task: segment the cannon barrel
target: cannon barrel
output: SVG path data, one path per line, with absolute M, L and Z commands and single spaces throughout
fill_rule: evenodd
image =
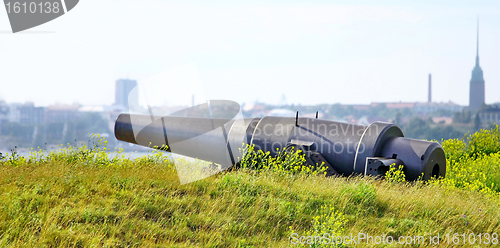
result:
M 376 176 L 385 174 L 392 164 L 402 165 L 407 180 L 415 180 L 422 176 L 425 181 L 433 177 L 444 177 L 446 172 L 446 161 L 444 152 L 439 143 L 406 138 L 399 127 L 391 123 L 375 122 L 368 126 L 311 118 L 276 117 L 272 116 L 260 118 L 231 119 L 183 117 L 171 116 L 159 117 L 146 115 L 120 114 L 115 122 L 115 136 L 119 140 L 144 146 L 160 148 L 167 146 L 167 151 L 220 164 L 224 169 L 235 165 L 240 159 L 239 149 L 245 144 L 254 145 L 256 150 L 267 152 L 272 156 L 282 149 L 297 148 L 304 152 L 308 164 L 314 165 L 323 164 L 327 166 L 327 175 L 350 175 L 359 174 Z

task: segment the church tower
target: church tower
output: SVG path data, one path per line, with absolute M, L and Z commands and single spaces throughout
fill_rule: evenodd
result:
M 477 38 L 476 59 L 476 63 L 474 68 L 472 71 L 472 76 L 470 82 L 469 108 L 473 109 L 477 109 L 485 103 L 485 82 L 483 76 L 483 72 L 479 64 L 479 56 L 478 52 L 479 40 L 479 24 L 478 23 L 477 32 Z

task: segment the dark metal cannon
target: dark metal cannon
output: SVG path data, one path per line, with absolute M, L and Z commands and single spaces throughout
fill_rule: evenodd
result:
M 439 143 L 405 138 L 400 128 L 394 124 L 378 122 L 365 126 L 314 118 L 284 117 L 243 118 L 245 119 L 231 118 L 237 115 L 231 112 L 228 118 L 216 118 L 225 116 L 197 117 L 166 116 L 162 117 L 149 115 L 119 114 L 115 124 L 115 136 L 119 140 L 144 146 L 161 148 L 167 146 L 167 151 L 220 164 L 223 169 L 236 165 L 240 157 L 239 150 L 243 144 L 255 145 L 255 150 L 269 151 L 273 157 L 279 149 L 297 148 L 304 152 L 308 164 L 315 165 L 324 163 L 327 168 L 327 176 L 360 174 L 377 176 L 386 174 L 392 164 L 402 165 L 407 180 L 416 180 L 421 176 L 425 180 L 435 177 L 444 177 L 446 172 L 446 161 L 444 152 Z M 211 101 L 214 106 L 216 101 Z

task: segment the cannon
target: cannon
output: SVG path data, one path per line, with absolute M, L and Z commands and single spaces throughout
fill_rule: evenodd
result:
M 116 139 L 143 146 L 159 148 L 170 152 L 219 164 L 223 170 L 237 164 L 241 156 L 238 152 L 243 145 L 254 145 L 255 149 L 270 153 L 274 157 L 278 151 L 285 149 L 300 149 L 305 155 L 306 163 L 314 166 L 323 164 L 326 168 L 326 176 L 346 176 L 359 174 L 377 176 L 383 176 L 389 170 L 391 165 L 402 166 L 406 179 L 410 181 L 420 179 L 427 180 L 433 177 L 445 177 L 446 169 L 446 158 L 440 143 L 406 138 L 399 127 L 391 123 L 375 122 L 367 126 L 346 123 L 315 118 L 294 117 L 283 117 L 269 116 L 261 118 L 235 118 L 237 110 L 225 108 L 225 115 L 213 115 L 197 117 L 186 116 L 186 111 L 166 116 L 159 116 L 123 113 L 117 117 L 114 130 Z M 227 101 L 220 101 L 221 105 L 228 107 Z M 212 105 L 217 105 L 217 101 L 211 101 Z M 200 107 L 210 107 L 205 104 Z

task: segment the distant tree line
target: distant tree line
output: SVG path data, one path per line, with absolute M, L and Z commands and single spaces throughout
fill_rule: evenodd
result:
M 418 139 L 434 140 L 441 141 L 442 139 L 447 140 L 445 139 L 461 138 L 464 136 L 464 132 L 459 130 L 455 128 L 451 125 L 437 124 L 434 123 L 430 117 L 426 120 L 419 117 L 413 117 L 409 122 L 405 124 L 400 126 L 405 136 L 406 137 Z
M 408 108 L 398 109 L 392 108 L 388 108 L 383 104 L 371 106 L 367 109 L 356 109 L 352 106 L 348 105 L 335 104 L 331 105 L 323 104 L 325 105 L 307 106 L 297 106 L 291 107 L 298 111 L 311 112 L 320 111 L 325 113 L 325 118 L 330 119 L 339 119 L 345 116 L 352 116 L 356 118 L 366 117 L 371 118 L 384 118 L 397 125 L 401 128 L 405 136 L 411 138 L 441 141 L 443 139 L 462 138 L 466 133 L 478 131 L 481 127 L 479 116 L 474 114 L 470 110 L 466 110 L 459 112 L 455 112 L 447 110 L 438 110 L 425 115 L 419 114 Z M 452 117 L 453 124 L 449 125 L 442 123 L 434 123 L 431 117 L 444 117 Z M 410 120 L 404 122 L 403 119 Z

